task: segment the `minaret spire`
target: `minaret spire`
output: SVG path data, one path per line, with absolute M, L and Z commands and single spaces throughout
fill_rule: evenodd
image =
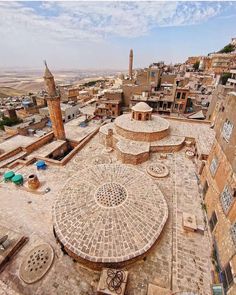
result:
M 49 96 L 51 97 L 55 97 L 57 95 L 56 91 L 55 80 L 54 82 L 54 77 L 48 67 L 47 64 L 46 59 L 44 62 L 45 65 L 44 80 L 46 84 L 46 89 L 48 93 Z
M 129 78 L 132 79 L 133 77 L 133 49 L 130 49 L 129 60 Z
M 60 104 L 60 97 L 57 93 L 54 78 L 47 65 L 46 61 L 44 61 L 45 66 L 44 79 L 45 82 L 48 95 L 46 98 L 49 111 L 50 119 L 52 123 L 52 126 L 55 138 L 59 140 L 64 140 L 66 139 L 63 121 L 61 109 Z

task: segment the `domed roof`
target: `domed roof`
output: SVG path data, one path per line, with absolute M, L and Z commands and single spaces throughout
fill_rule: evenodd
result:
M 144 102 L 140 102 L 138 103 L 134 106 L 132 108 L 133 111 L 144 112 L 151 112 L 152 110 L 152 109 L 149 105 Z

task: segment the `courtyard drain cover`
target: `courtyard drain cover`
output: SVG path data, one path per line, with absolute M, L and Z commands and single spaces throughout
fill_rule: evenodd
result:
M 154 164 L 150 164 L 147 168 L 147 173 L 154 177 L 158 178 L 162 178 L 168 176 L 169 172 L 168 168 L 165 165 L 161 163 L 152 163 Z
M 21 278 L 25 283 L 30 284 L 36 282 L 42 278 L 47 272 L 51 266 L 53 261 L 54 253 L 52 247 L 48 244 L 42 244 L 37 246 L 28 253 L 21 264 L 19 273 Z

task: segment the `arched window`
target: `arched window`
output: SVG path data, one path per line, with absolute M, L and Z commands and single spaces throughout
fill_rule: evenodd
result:
M 145 120 L 149 120 L 149 114 L 147 113 L 145 117 Z
M 140 112 L 138 115 L 138 120 L 142 120 L 142 114 Z

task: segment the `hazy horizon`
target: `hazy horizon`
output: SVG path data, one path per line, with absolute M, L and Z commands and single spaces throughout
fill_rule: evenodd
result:
M 47 60 L 49 67 L 54 70 L 100 70 L 123 71 L 127 70 L 129 51 L 131 47 L 134 51 L 134 68 L 140 68 L 161 60 L 167 63 L 175 63 L 184 62 L 189 56 L 204 55 L 219 50 L 231 41 L 231 37 L 236 37 L 236 2 L 230 2 L 146 2 L 142 1 L 136 2 L 44 2 L 35 1 L 31 2 L 0 2 L 0 35 L 1 39 L 0 56 L 0 69 L 10 70 L 14 69 L 39 70 L 43 69 L 43 60 Z

